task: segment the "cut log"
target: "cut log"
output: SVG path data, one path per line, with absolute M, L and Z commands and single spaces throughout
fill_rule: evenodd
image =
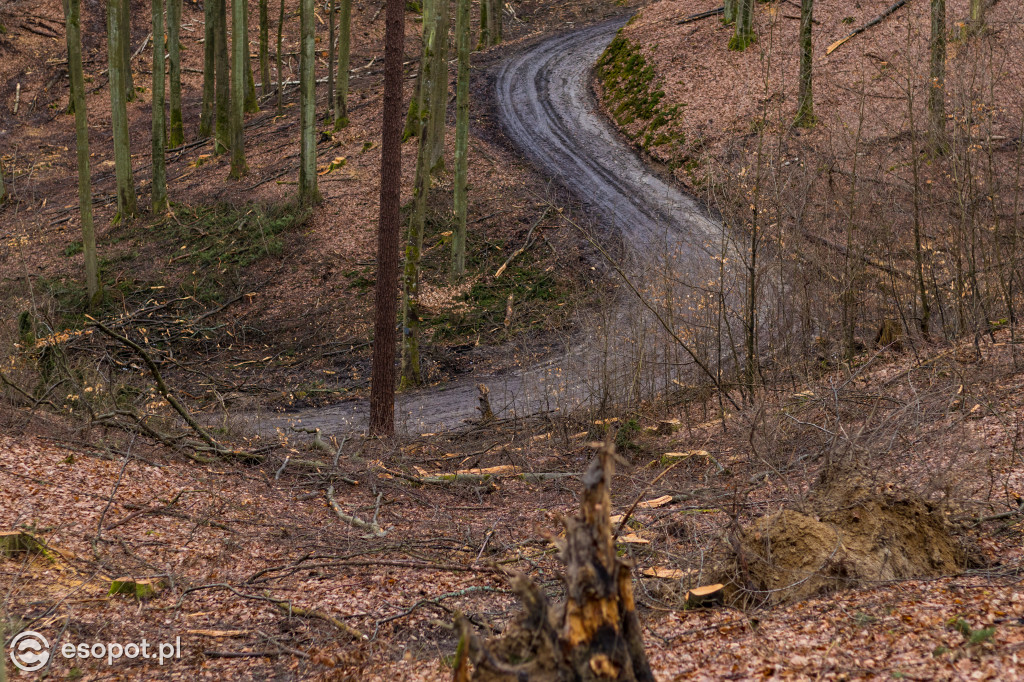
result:
M 724 584 L 714 584 L 695 588 L 688 591 L 686 597 L 686 604 L 687 608 L 699 608 L 713 606 L 722 602 L 724 595 Z
M 684 578 L 687 573 L 680 569 L 665 567 L 651 567 L 642 570 L 641 574 L 648 577 L 670 580 L 680 580 Z
M 584 490 L 579 514 L 564 521 L 566 529 L 565 538 L 556 540 L 560 557 L 566 566 L 563 577 L 566 588 L 566 603 L 552 608 L 543 591 L 523 574 L 515 574 L 511 582 L 524 607 L 524 611 L 502 636 L 483 642 L 463 616 L 457 618 L 462 644 L 474 666 L 471 677 L 462 661 L 456 668 L 456 679 L 509 682 L 520 680 L 619 680 L 625 682 L 653 682 L 654 678 L 643 645 L 639 620 L 635 609 L 630 563 L 618 556 L 610 519 L 611 502 L 609 488 L 613 473 L 614 446 L 606 443 L 583 476 Z
M 652 509 L 661 507 L 672 502 L 673 499 L 671 495 L 663 495 L 663 496 L 649 500 L 644 501 L 637 503 L 636 507 L 640 509 Z
M 124 594 L 134 596 L 138 601 L 146 600 L 155 596 L 164 588 L 165 584 L 162 579 L 143 579 L 139 580 L 129 577 L 122 577 L 112 581 L 108 594 L 112 595 L 119 594 Z
M 39 542 L 30 534 L 20 531 L 10 531 L 6 532 L 0 532 L 0 556 L 13 556 L 24 553 L 41 553 L 42 548 Z

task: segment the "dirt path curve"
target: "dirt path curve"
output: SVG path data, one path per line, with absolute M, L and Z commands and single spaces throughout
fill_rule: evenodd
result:
M 590 213 L 608 229 L 620 231 L 623 241 L 633 249 L 634 263 L 649 263 L 659 254 L 672 253 L 677 265 L 681 259 L 706 266 L 721 233 L 697 202 L 655 175 L 613 129 L 599 109 L 590 85 L 593 66 L 624 20 L 620 19 L 555 36 L 511 54 L 497 69 L 494 94 L 500 123 L 513 144 L 544 174 L 562 183 L 588 206 Z M 543 362 L 524 368 L 511 368 L 500 375 L 467 377 L 444 385 L 398 395 L 396 407 L 396 430 L 412 434 L 458 429 L 478 418 L 477 384 L 488 384 L 494 413 L 499 417 L 522 417 L 555 410 L 568 410 L 604 395 L 610 371 L 606 334 L 597 327 L 587 330 Z M 337 434 L 365 429 L 368 416 L 367 401 L 353 401 L 330 406 L 263 416 L 259 430 L 296 424 Z

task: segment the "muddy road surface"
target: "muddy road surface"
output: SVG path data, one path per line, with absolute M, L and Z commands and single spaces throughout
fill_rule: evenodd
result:
M 720 228 L 700 204 L 652 171 L 620 136 L 599 109 L 591 84 L 594 65 L 625 19 L 619 19 L 554 36 L 513 52 L 495 70 L 495 104 L 500 123 L 509 140 L 542 174 L 564 185 L 586 206 L 591 217 L 602 226 L 593 235 L 600 242 L 618 244 L 628 275 L 642 281 L 667 263 L 693 274 L 707 269 L 722 240 Z M 638 373 L 636 368 L 656 364 L 679 367 L 688 363 L 673 350 L 650 352 L 655 325 L 632 314 L 641 306 L 624 289 L 623 297 L 606 312 L 582 324 L 579 333 L 539 363 L 524 367 L 510 367 L 498 375 L 466 377 L 438 386 L 398 394 L 396 406 L 396 431 L 409 435 L 458 430 L 478 420 L 478 383 L 489 386 L 492 409 L 498 418 L 526 417 L 547 412 L 565 412 L 656 392 L 671 380 L 672 370 Z M 368 401 L 352 401 L 329 406 L 259 416 L 252 425 L 262 432 L 293 425 L 319 428 L 329 435 L 363 431 L 368 421 Z

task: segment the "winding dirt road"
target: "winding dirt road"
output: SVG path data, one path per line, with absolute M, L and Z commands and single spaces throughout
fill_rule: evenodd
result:
M 554 36 L 510 55 L 497 69 L 495 97 L 500 124 L 513 144 L 546 176 L 556 179 L 577 196 L 611 236 L 617 231 L 630 254 L 631 272 L 641 278 L 644 270 L 665 259 L 693 274 L 707 269 L 722 237 L 719 227 L 697 202 L 654 174 L 614 130 L 599 109 L 590 85 L 593 66 L 622 23 L 621 19 Z M 636 376 L 613 378 L 614 374 L 631 373 L 644 353 L 644 333 L 610 342 L 612 328 L 619 332 L 627 325 L 621 312 L 612 311 L 540 364 L 507 370 L 502 375 L 461 379 L 446 385 L 398 395 L 396 407 L 396 430 L 413 434 L 457 429 L 478 418 L 477 384 L 488 384 L 496 417 L 521 417 L 609 400 L 609 384 L 640 394 Z M 365 430 L 369 405 L 361 400 L 325 407 L 265 416 L 258 425 L 259 430 L 292 424 L 321 428 L 326 434 Z M 623 308 L 636 308 L 636 300 L 623 302 Z

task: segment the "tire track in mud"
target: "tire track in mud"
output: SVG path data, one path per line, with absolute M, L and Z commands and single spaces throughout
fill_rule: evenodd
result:
M 674 265 L 695 272 L 706 269 L 721 240 L 721 228 L 696 201 L 657 176 L 623 140 L 600 111 L 591 88 L 592 68 L 625 19 L 619 19 L 554 36 L 509 55 L 495 70 L 494 98 L 499 122 L 509 140 L 545 176 L 557 180 L 585 204 L 590 215 L 626 243 L 633 272 L 642 277 L 635 264 L 650 265 L 670 254 Z M 600 351 L 596 349 L 609 332 L 607 328 L 585 329 L 564 348 L 527 368 L 512 368 L 497 375 L 460 378 L 446 385 L 398 394 L 396 401 L 396 431 L 407 434 L 459 430 L 478 417 L 478 383 L 489 385 L 492 408 L 498 418 L 523 417 L 553 411 L 568 411 L 598 397 L 607 401 L 606 387 L 609 375 L 607 343 Z M 296 424 L 337 434 L 365 430 L 368 420 L 368 401 L 362 400 L 268 415 L 250 421 L 259 432 Z M 625 365 L 629 349 L 612 354 Z M 636 300 L 622 302 L 621 308 L 636 308 Z

